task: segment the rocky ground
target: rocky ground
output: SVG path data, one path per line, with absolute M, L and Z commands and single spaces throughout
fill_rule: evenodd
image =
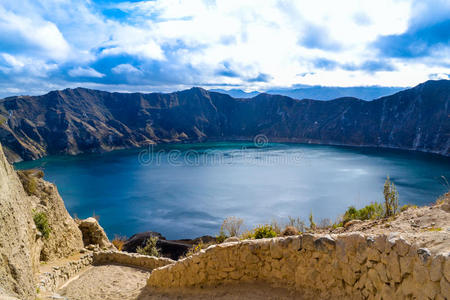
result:
M 321 233 L 327 233 L 336 234 L 348 232 L 360 232 L 372 234 L 384 234 L 388 233 L 395 234 L 397 233 L 402 235 L 402 237 L 413 243 L 417 243 L 421 247 L 425 247 L 433 252 L 443 252 L 450 249 L 450 193 L 447 193 L 438 199 L 435 205 L 420 207 L 412 207 L 392 218 L 388 219 L 361 221 L 352 221 L 345 227 L 338 228 L 333 230 L 320 230 Z

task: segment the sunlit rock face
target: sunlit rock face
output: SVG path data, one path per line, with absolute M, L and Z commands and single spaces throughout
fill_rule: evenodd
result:
M 55 186 L 31 172 L 18 174 L 7 161 L 0 144 L 0 300 L 9 295 L 16 296 L 21 299 L 35 299 L 36 288 L 35 276 L 38 272 L 40 263 L 65 257 L 78 252 L 83 246 L 81 233 L 73 219 L 69 215 Z M 45 214 L 49 233 L 46 238 L 37 228 L 34 218 L 37 212 Z M 33 181 L 33 188 L 25 188 L 24 176 Z
M 285 96 L 262 94 L 250 99 L 236 99 L 226 95 L 197 88 L 169 94 L 111 93 L 80 88 L 51 92 L 42 96 L 12 97 L 0 100 L 0 140 L 10 161 L 28 160 L 42 157 L 49 154 L 74 154 L 137 147 L 155 143 L 213 141 L 252 140 L 257 134 L 263 134 L 272 142 L 295 142 L 397 148 L 449 155 L 450 141 L 448 134 L 450 127 L 449 114 L 450 80 L 427 81 L 411 89 L 369 102 L 354 98 L 341 98 L 329 101 L 297 100 Z
M 37 248 L 36 241 L 36 237 L 38 232 L 33 222 L 31 209 L 32 205 L 31 197 L 27 196 L 16 173 L 6 160 L 0 144 L 0 300 L 8 295 L 12 296 L 16 296 L 22 299 L 34 299 L 35 291 L 33 273 L 37 269 L 39 262 L 39 251 L 33 251 Z

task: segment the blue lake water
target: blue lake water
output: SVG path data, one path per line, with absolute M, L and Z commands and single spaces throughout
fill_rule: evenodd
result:
M 450 180 L 450 159 L 433 155 L 402 151 L 300 144 L 272 144 L 259 148 L 249 143 L 206 143 L 163 146 L 146 149 L 115 151 L 110 153 L 73 156 L 54 156 L 35 161 L 15 164 L 17 169 L 40 167 L 44 170 L 46 179 L 56 184 L 69 212 L 83 219 L 95 214 L 100 216 L 100 222 L 111 238 L 116 234 L 129 236 L 135 233 L 150 230 L 159 232 L 170 239 L 191 238 L 207 234 L 217 234 L 223 219 L 228 216 L 236 216 L 245 220 L 244 225 L 249 227 L 276 219 L 282 222 L 289 216 L 306 219 L 311 211 L 317 221 L 323 218 L 335 219 L 350 205 L 361 207 L 371 202 L 383 200 L 382 189 L 387 174 L 398 187 L 401 204 L 409 203 L 421 205 L 430 203 L 447 190 L 441 175 Z

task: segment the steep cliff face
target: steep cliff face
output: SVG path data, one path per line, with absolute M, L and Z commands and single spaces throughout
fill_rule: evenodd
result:
M 82 234 L 77 225 L 66 210 L 64 203 L 55 185 L 48 182 L 42 179 L 41 171 L 37 170 L 18 171 L 19 178 L 28 194 L 33 206 L 33 215 L 39 213 L 43 213 L 46 217 L 50 231 L 48 236 L 40 238 L 41 244 L 39 255 L 40 261 L 49 261 L 68 256 L 78 251 L 83 247 Z
M 0 101 L 0 140 L 6 148 L 6 153 L 10 161 L 35 159 L 50 154 L 70 154 L 136 147 L 156 143 L 190 141 L 251 139 L 258 134 L 264 134 L 272 141 L 316 143 L 397 148 L 437 153 L 448 156 L 450 145 L 450 123 L 449 118 L 450 80 L 429 81 L 409 90 L 368 102 L 353 98 L 342 98 L 330 101 L 298 100 L 283 96 L 262 94 L 250 99 L 235 99 L 230 96 L 197 88 L 169 94 L 110 93 L 79 88 L 51 92 L 43 96 L 29 97 L 10 97 Z
M 35 251 L 37 241 L 37 231 L 34 225 L 31 211 L 32 203 L 31 199 L 27 196 L 16 173 L 6 160 L 0 144 L 0 252 L 0 288 L 4 290 L 7 294 L 18 296 L 24 299 L 34 299 L 35 290 L 34 285 L 33 274 L 38 262 L 38 257 Z
M 20 178 L 7 161 L 0 144 L 0 299 L 5 293 L 24 299 L 34 299 L 36 291 L 34 277 L 41 261 L 46 261 L 67 256 L 79 251 L 83 246 L 81 233 L 73 219 L 69 215 L 55 186 L 45 181 L 32 172 L 20 174 Z M 49 233 L 48 237 L 44 237 L 37 228 L 34 219 L 36 213 L 43 213 L 47 220 Z

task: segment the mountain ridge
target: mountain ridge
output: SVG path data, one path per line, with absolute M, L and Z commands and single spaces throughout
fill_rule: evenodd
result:
M 261 93 L 265 93 L 275 95 L 281 95 L 290 97 L 296 99 L 312 99 L 324 101 L 327 101 L 342 97 L 349 96 L 368 101 L 392 94 L 399 91 L 407 89 L 406 87 L 393 87 L 371 86 L 338 87 L 328 86 L 317 86 L 302 85 L 291 88 L 273 88 L 262 92 L 256 91 L 246 92 L 240 89 L 231 89 L 227 90 L 223 89 L 210 89 L 209 91 L 217 92 L 227 94 L 235 98 L 251 98 Z
M 0 140 L 10 161 L 31 160 L 54 154 L 76 154 L 146 146 L 157 143 L 200 142 L 208 140 L 252 140 L 257 134 L 264 134 L 272 142 L 291 142 L 404 149 L 435 153 L 449 157 L 450 140 L 449 103 L 450 97 L 450 80 L 426 81 L 413 88 L 370 101 L 349 97 L 344 97 L 328 101 L 305 99 L 299 100 L 284 96 L 263 93 L 248 99 L 237 99 L 225 94 L 205 90 L 197 87 L 168 94 L 156 93 L 113 93 L 82 88 L 53 91 L 41 96 L 22 96 L 10 97 L 0 100 Z

